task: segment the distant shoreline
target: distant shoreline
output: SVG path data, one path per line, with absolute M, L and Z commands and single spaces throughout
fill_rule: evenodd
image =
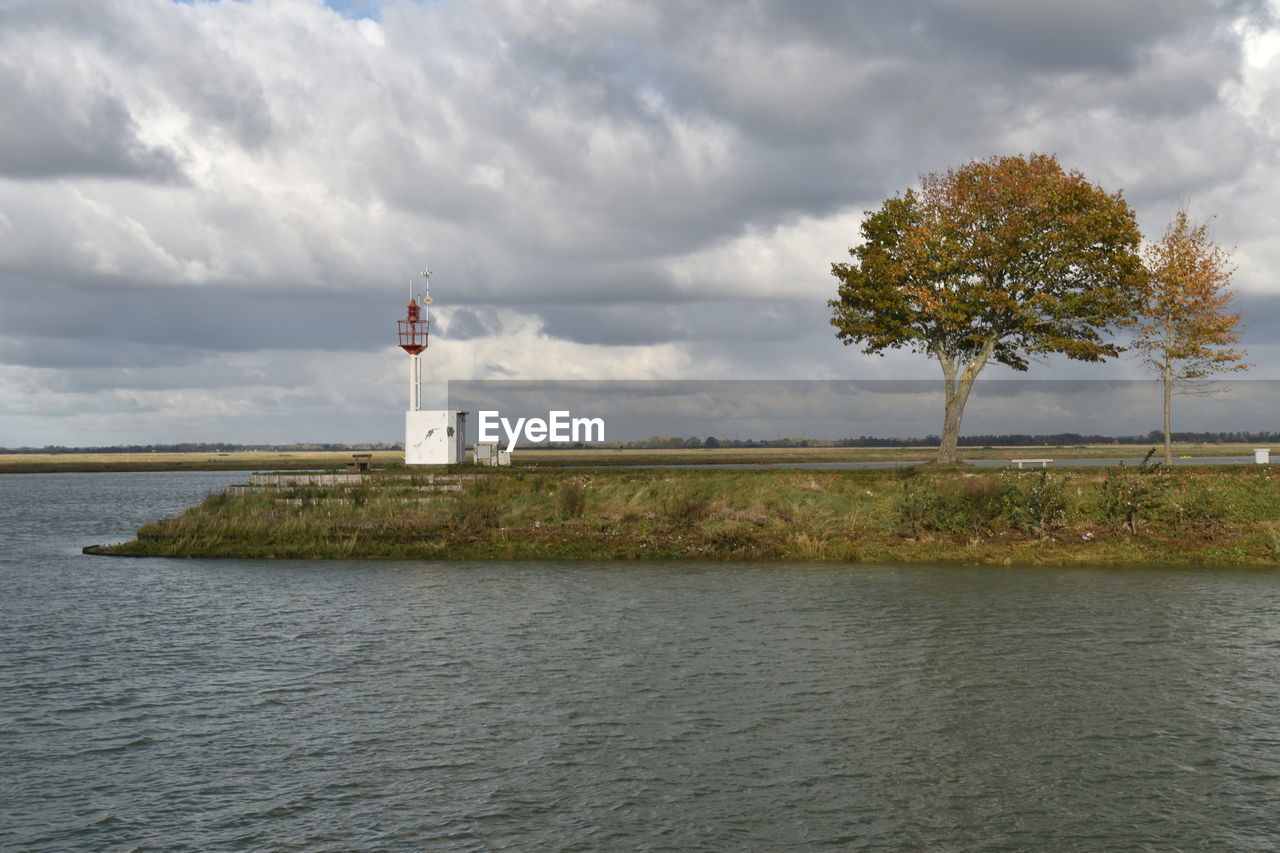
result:
M 341 470 L 353 459 L 353 451 L 267 451 L 214 453 L 0 453 L 0 474 L 75 472 Z M 582 449 L 564 450 L 518 449 L 513 458 L 516 465 L 547 467 L 682 464 L 742 464 L 798 462 L 922 462 L 932 458 L 937 448 L 911 446 L 882 448 L 834 447 L 638 449 Z M 961 447 L 961 456 L 972 459 L 1003 459 L 1025 457 L 1050 457 L 1060 464 L 1070 459 L 1141 457 L 1152 447 L 1151 443 L 1054 446 Z M 1194 444 L 1174 444 L 1175 456 L 1252 456 L 1254 444 Z M 402 467 L 402 451 L 376 451 L 371 454 L 374 469 Z

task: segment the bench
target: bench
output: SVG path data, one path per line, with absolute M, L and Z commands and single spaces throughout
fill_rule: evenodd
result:
M 1019 469 L 1023 468 L 1024 464 L 1038 464 L 1042 467 L 1047 467 L 1048 464 L 1052 464 L 1055 460 L 1051 459 L 1016 459 L 1010 458 L 1006 460 L 1011 463 L 1015 463 Z

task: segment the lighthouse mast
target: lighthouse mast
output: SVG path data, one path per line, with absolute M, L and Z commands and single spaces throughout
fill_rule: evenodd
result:
M 425 270 L 421 273 L 426 282 L 421 304 L 412 296 L 412 284 L 410 284 L 410 300 L 408 305 L 406 318 L 398 321 L 399 346 L 409 354 L 409 412 L 420 412 L 421 394 L 421 364 L 420 355 L 427 348 L 429 329 L 429 307 L 432 301 L 429 290 L 431 271 Z
M 431 270 L 424 270 L 421 274 L 425 282 L 424 291 L 420 299 L 415 299 L 410 285 L 410 298 L 405 318 L 397 321 L 399 346 L 409 355 L 409 407 L 405 414 L 405 464 L 410 465 L 450 465 L 466 462 L 465 429 L 466 412 L 453 410 L 422 411 L 421 406 L 422 375 L 420 356 L 428 346 Z

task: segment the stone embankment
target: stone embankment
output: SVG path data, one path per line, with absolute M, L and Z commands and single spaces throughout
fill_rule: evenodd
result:
M 363 488 L 375 482 L 372 475 L 365 473 L 283 473 L 251 473 L 249 484 L 228 485 L 224 490 L 224 494 L 234 496 L 282 491 L 312 486 L 317 487 L 330 487 Z M 377 474 L 377 483 L 410 484 L 418 491 L 449 492 L 461 492 L 465 484 L 474 482 L 482 475 L 470 474 L 398 474 Z

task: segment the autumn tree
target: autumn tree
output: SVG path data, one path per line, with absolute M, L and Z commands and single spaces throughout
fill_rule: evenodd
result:
M 1108 194 L 1076 171 L 1064 171 L 1054 156 L 1033 154 L 974 161 L 946 173 L 921 176 L 921 187 L 886 200 L 879 209 L 868 213 L 861 227 L 862 243 L 849 251 L 854 262 L 832 264 L 833 275 L 840 281 L 837 298 L 829 302 L 838 336 L 846 345 L 858 343 L 870 354 L 903 347 L 939 360 L 945 382 L 945 414 L 938 463 L 954 463 L 960 426 L 973 381 L 990 360 L 1024 371 L 1030 358 L 1056 352 L 1081 361 L 1099 361 L 1120 351 L 1107 337 L 1115 326 L 1132 319 L 1140 305 L 1144 272 L 1137 250 L 1141 238 L 1133 214 L 1120 193 Z
M 1176 393 L 1206 393 L 1215 390 L 1204 381 L 1215 374 L 1246 370 L 1245 353 L 1230 346 L 1239 342 L 1240 313 L 1229 310 L 1234 295 L 1229 283 L 1234 272 L 1229 251 L 1222 249 L 1210 237 L 1207 223 L 1193 224 L 1185 208 L 1178 211 L 1160 240 L 1147 247 L 1144 257 L 1149 274 L 1145 300 L 1132 346 L 1145 364 L 1157 373 L 1163 385 L 1164 458 L 1167 464 L 1172 464 L 1171 420 L 1172 396 Z

